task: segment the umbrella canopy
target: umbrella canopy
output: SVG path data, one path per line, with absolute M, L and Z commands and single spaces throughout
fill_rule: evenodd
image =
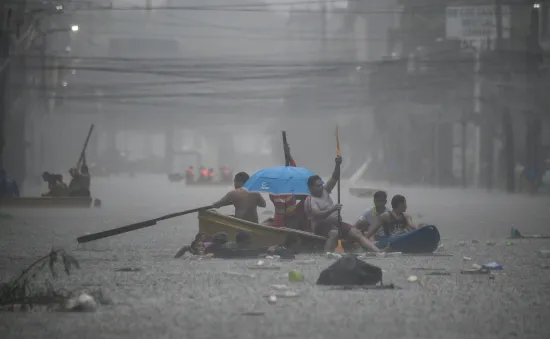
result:
M 260 170 L 253 174 L 247 182 L 245 183 L 244 188 L 251 192 L 259 192 L 275 194 L 309 195 L 310 193 L 307 185 L 307 181 L 309 177 L 316 174 L 307 169 L 298 167 L 284 166 L 279 166 Z

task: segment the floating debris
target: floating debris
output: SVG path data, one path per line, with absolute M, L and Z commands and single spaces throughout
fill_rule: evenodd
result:
M 399 257 L 403 255 L 403 253 L 401 252 L 387 252 L 389 253 L 385 253 L 387 257 Z
M 138 268 L 125 267 L 123 268 L 115 269 L 115 272 L 139 272 L 143 270 L 143 269 L 138 267 Z
M 274 305 L 272 304 L 276 304 L 277 300 L 277 297 L 274 295 L 269 295 L 268 298 L 268 303 Z
M 425 274 L 425 275 L 430 276 L 450 276 L 451 274 L 450 272 L 444 271 L 433 271 Z
M 225 275 L 229 276 L 238 277 L 255 278 L 255 274 L 248 274 L 244 273 L 234 272 L 228 271 L 230 272 L 224 272 Z
M 300 272 L 296 270 L 291 270 L 288 274 L 289 281 L 294 282 L 301 282 L 305 280 L 304 275 Z
M 493 261 L 482 265 L 482 268 L 490 270 L 502 270 L 503 268 L 503 266 Z
M 328 258 L 333 259 L 338 259 L 342 258 L 342 255 L 338 253 L 335 253 L 327 252 L 326 255 Z
M 416 282 L 418 281 L 418 277 L 414 275 L 412 275 L 408 277 L 407 280 L 407 281 L 413 283 L 411 282 Z
M 489 269 L 480 268 L 478 269 L 461 269 L 461 274 L 465 274 L 478 275 L 490 274 L 491 273 Z
M 251 311 L 249 312 L 245 312 L 241 313 L 241 315 L 246 316 L 261 316 L 265 315 L 265 312 L 259 312 Z
M 84 312 L 93 312 L 97 310 L 97 304 L 94 298 L 86 293 L 81 293 L 78 297 L 70 298 L 67 302 L 65 306 L 65 310 L 69 311 Z
M 248 269 L 263 270 L 261 269 L 268 270 L 279 270 L 282 268 L 279 266 L 271 264 L 267 265 L 251 265 L 247 266 Z
M 291 291 L 285 291 L 281 293 L 276 293 L 275 296 L 279 298 L 296 298 L 300 296 L 301 295 L 297 292 Z

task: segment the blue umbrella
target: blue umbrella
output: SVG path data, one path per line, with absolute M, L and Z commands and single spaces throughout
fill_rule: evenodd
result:
M 307 169 L 298 167 L 284 166 L 279 166 L 260 170 L 253 174 L 247 182 L 245 183 L 244 188 L 251 192 L 259 192 L 277 194 L 308 195 L 310 194 L 307 184 L 308 177 L 315 175 L 316 174 Z

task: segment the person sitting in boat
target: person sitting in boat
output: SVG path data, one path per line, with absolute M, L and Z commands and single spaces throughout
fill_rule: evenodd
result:
M 208 171 L 208 181 L 211 182 L 214 180 L 215 174 L 214 168 L 209 168 Z
M 207 175 L 209 174 L 208 169 L 203 166 L 201 166 L 199 170 L 199 177 L 197 181 L 199 182 L 203 182 L 207 181 L 209 176 Z
M 58 174 L 52 174 L 48 172 L 44 172 L 42 176 L 43 180 L 48 183 L 48 193 L 41 194 L 44 197 L 64 197 L 69 195 L 69 190 L 67 186 L 63 181 L 62 175 Z
M 187 183 L 194 182 L 195 179 L 194 168 L 193 166 L 190 166 L 186 169 L 185 174 L 185 179 Z
M 224 182 L 229 182 L 231 181 L 233 176 L 233 172 L 231 169 L 228 164 L 226 164 L 220 168 L 221 177 L 221 181 Z
M 299 228 L 301 221 L 298 215 L 297 211 L 298 204 L 297 199 L 294 195 L 276 194 L 270 194 L 269 197 L 275 208 L 275 213 L 272 221 L 268 226 L 277 227 Z M 296 163 L 291 156 L 289 147 L 285 144 L 285 155 L 289 158 L 287 159 L 289 166 L 296 167 Z
M 79 171 L 75 168 L 70 169 L 69 172 L 72 178 L 69 184 L 69 195 L 75 197 L 90 197 L 90 189 L 91 179 L 89 171 L 87 166 L 83 165 Z
M 365 234 L 369 231 L 369 227 L 374 226 L 377 222 L 379 216 L 385 212 L 389 211 L 387 204 L 387 193 L 383 191 L 376 191 L 373 197 L 374 199 L 374 206 L 368 209 L 359 217 L 354 226 L 358 229 Z M 384 230 L 380 229 L 379 234 Z
M 15 197 L 19 197 L 20 195 L 19 189 L 17 183 L 12 179 L 8 177 L 6 172 L 4 169 L 0 169 L 0 197 L 7 198 Z
M 380 237 L 380 235 L 387 237 L 403 234 L 419 228 L 417 225 L 413 224 L 412 219 L 409 215 L 405 213 L 407 206 L 405 197 L 401 195 L 395 195 L 391 201 L 392 210 L 383 213 L 375 220 L 375 224 L 371 226 L 365 236 L 370 239 L 373 237 Z M 383 233 L 378 233 L 381 229 Z
M 219 208 L 225 206 L 233 205 L 235 209 L 235 217 L 241 219 L 258 224 L 258 215 L 257 208 L 259 207 L 266 208 L 266 203 L 260 193 L 254 192 L 249 192 L 243 188 L 244 185 L 249 178 L 248 174 L 244 172 L 240 172 L 235 175 L 234 180 L 234 185 L 235 189 L 229 192 L 218 201 L 212 204 L 213 208 Z
M 311 176 L 308 180 L 307 184 L 311 194 L 306 199 L 304 208 L 311 222 L 314 233 L 327 238 L 325 246 L 325 252 L 331 252 L 335 249 L 340 238 L 348 238 L 359 243 L 364 249 L 376 252 L 380 252 L 373 242 L 369 240 L 356 228 L 339 220 L 338 211 L 342 209 L 342 204 L 334 204 L 330 194 L 338 182 L 340 175 L 340 166 L 343 159 L 338 156 L 335 160 L 335 169 L 331 177 L 324 186 L 322 179 L 317 175 Z

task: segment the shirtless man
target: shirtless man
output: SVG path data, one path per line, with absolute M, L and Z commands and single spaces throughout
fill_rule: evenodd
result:
M 392 210 L 383 213 L 379 216 L 374 225 L 372 225 L 365 236 L 369 239 L 377 234 L 381 230 L 383 231 L 382 236 L 389 237 L 409 232 L 418 228 L 418 226 L 412 223 L 411 217 L 405 213 L 407 206 L 405 197 L 401 195 L 395 195 L 391 201 Z
M 316 175 L 312 176 L 308 179 L 308 185 L 311 195 L 307 198 L 304 206 L 306 213 L 311 221 L 314 233 L 327 238 L 325 246 L 325 252 L 332 252 L 337 246 L 338 239 L 347 237 L 359 242 L 364 249 L 376 252 L 380 252 L 373 242 L 364 237 L 358 229 L 348 224 L 342 222 L 338 218 L 338 211 L 342 209 L 342 204 L 334 204 L 330 194 L 338 182 L 340 174 L 340 166 L 342 159 L 340 156 L 335 159 L 336 165 L 334 171 L 331 177 L 324 186 L 320 177 Z
M 223 197 L 212 205 L 215 208 L 219 208 L 224 206 L 233 205 L 235 208 L 235 217 L 241 219 L 252 222 L 258 223 L 258 218 L 257 207 L 266 208 L 266 203 L 260 193 L 253 192 L 249 192 L 243 188 L 243 186 L 249 178 L 248 174 L 244 172 L 240 172 L 235 175 L 234 180 L 234 185 L 235 189 L 229 192 Z

